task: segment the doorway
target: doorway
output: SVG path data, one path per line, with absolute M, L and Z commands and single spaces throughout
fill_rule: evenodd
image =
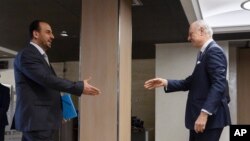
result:
M 238 78 L 237 83 L 238 86 L 237 87 L 238 92 L 237 95 L 237 124 L 250 124 L 250 110 L 246 107 L 250 107 L 249 98 L 250 100 L 250 73 L 249 75 L 250 69 L 249 61 L 250 59 L 250 48 L 238 48 L 237 55 L 237 78 Z

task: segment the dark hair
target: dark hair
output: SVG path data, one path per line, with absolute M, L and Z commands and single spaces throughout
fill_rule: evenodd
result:
M 40 25 L 38 25 L 42 22 L 46 22 L 45 23 L 47 22 L 40 20 L 35 20 L 33 21 L 32 21 L 29 27 L 29 35 L 32 40 L 33 36 L 33 31 L 40 31 Z

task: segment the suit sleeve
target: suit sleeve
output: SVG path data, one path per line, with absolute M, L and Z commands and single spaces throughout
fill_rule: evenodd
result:
M 33 54 L 29 54 L 29 52 L 23 52 L 23 54 L 19 56 L 17 57 L 19 57 L 15 63 L 16 67 L 21 69 L 21 73 L 22 72 L 30 79 L 37 83 L 38 83 L 43 86 L 46 87 L 60 91 L 67 92 L 72 94 L 81 95 L 81 94 L 83 91 L 83 87 L 84 85 L 82 81 L 74 82 L 64 79 L 60 78 L 56 76 L 48 70 L 47 66 L 44 65 L 42 59 Z
M 192 75 L 183 80 L 168 80 L 168 84 L 167 87 L 164 87 L 164 90 L 166 93 L 178 91 L 186 91 L 190 89 L 190 85 L 192 80 Z
M 220 48 L 216 47 L 214 47 L 210 49 L 208 53 L 208 58 L 206 67 L 209 78 L 211 82 L 211 85 L 209 90 L 208 95 L 205 102 L 202 108 L 213 114 L 215 114 L 217 110 L 221 103 L 226 86 L 226 81 L 227 63 L 226 58 L 223 52 Z

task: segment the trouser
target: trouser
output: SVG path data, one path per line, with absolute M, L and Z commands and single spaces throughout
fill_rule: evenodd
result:
M 22 134 L 22 141 L 53 141 L 54 133 L 55 135 L 55 130 L 44 130 L 40 131 L 34 131 L 22 132 L 23 136 Z
M 205 129 L 203 133 L 197 133 L 193 130 L 190 130 L 190 134 L 189 141 L 219 141 L 223 128 L 217 128 L 213 129 L 210 129 L 206 130 Z
M 4 141 L 5 130 L 5 126 L 0 126 L 0 141 Z

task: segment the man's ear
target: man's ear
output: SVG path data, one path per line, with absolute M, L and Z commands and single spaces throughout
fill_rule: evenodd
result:
M 38 32 L 34 30 L 33 32 L 33 36 L 36 40 L 38 38 L 39 34 Z

